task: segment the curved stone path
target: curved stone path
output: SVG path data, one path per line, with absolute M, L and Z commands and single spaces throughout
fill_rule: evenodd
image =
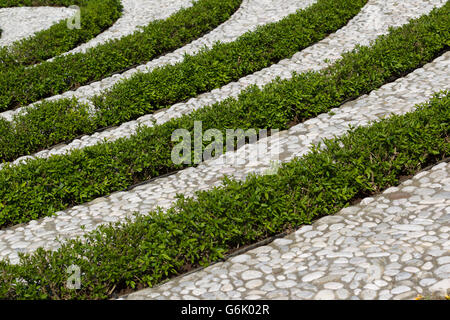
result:
M 366 198 L 358 205 L 346 208 L 334 215 L 320 219 L 310 226 L 303 226 L 294 233 L 252 250 L 188 275 L 179 277 L 160 286 L 136 292 L 120 299 L 366 299 L 411 299 L 420 295 L 426 298 L 443 298 L 450 289 L 450 163 L 442 163 L 429 170 L 420 173 L 413 178 L 404 182 L 398 187 L 391 188 L 374 198 Z
M 177 50 L 151 61 L 146 64 L 128 70 L 121 74 L 116 74 L 112 76 L 79 88 L 74 91 L 68 91 L 62 94 L 51 97 L 43 100 L 49 101 L 75 97 L 84 102 L 89 102 L 92 97 L 109 89 L 115 84 L 129 78 L 136 73 L 141 72 L 147 72 L 166 65 L 173 64 L 183 61 L 186 54 L 194 55 L 205 47 L 210 48 L 218 41 L 225 42 L 232 42 L 245 33 L 254 30 L 259 26 L 278 21 L 290 14 L 295 12 L 299 9 L 305 8 L 317 1 L 315 0 L 243 0 L 239 9 L 232 15 L 230 19 L 202 37 Z M 27 107 L 32 107 L 39 103 L 39 101 L 28 106 L 7 111 L 0 113 L 0 116 L 10 121 L 14 115 L 19 113 L 26 112 Z
M 55 154 L 64 154 L 74 150 L 101 143 L 106 140 L 113 141 L 119 138 L 132 136 L 139 125 L 153 126 L 153 122 L 160 124 L 203 107 L 226 99 L 230 97 L 236 97 L 246 88 L 252 84 L 256 84 L 261 87 L 271 82 L 276 78 L 288 79 L 294 71 L 300 73 L 312 70 L 319 70 L 326 67 L 330 63 L 334 62 L 341 57 L 342 53 L 352 50 L 357 44 L 366 45 L 382 34 L 386 34 L 390 26 L 400 26 L 407 23 L 409 19 L 418 17 L 429 12 L 435 6 L 440 6 L 447 2 L 442 0 L 424 1 L 411 0 L 405 1 L 400 4 L 394 0 L 370 0 L 366 6 L 343 28 L 321 41 L 296 54 L 292 58 L 283 60 L 278 63 L 223 87 L 201 95 L 186 102 L 176 104 L 168 109 L 152 114 L 146 115 L 134 121 L 127 122 L 118 127 L 110 129 L 90 135 L 86 135 L 73 141 L 67 145 L 61 144 L 56 147 L 38 152 L 32 156 L 24 156 L 17 159 L 12 163 L 19 163 L 29 158 L 36 157 L 46 158 Z
M 15 42 L 33 35 L 35 33 L 49 28 L 53 25 L 64 19 L 72 18 L 76 12 L 76 10 L 70 8 L 52 7 L 15 7 L 13 8 L 0 8 L 0 29 L 3 30 L 0 40 L 0 47 L 12 45 Z
M 123 220 L 134 212 L 146 213 L 158 206 L 166 208 L 173 204 L 175 195 L 181 193 L 192 196 L 195 191 L 208 189 L 221 184 L 221 180 L 225 174 L 242 180 L 250 173 L 271 170 L 272 161 L 289 161 L 308 152 L 312 143 L 318 143 L 323 139 L 341 135 L 348 131 L 349 126 L 364 126 L 371 122 L 393 114 L 401 114 L 412 110 L 416 104 L 426 102 L 437 89 L 450 89 L 450 51 L 435 60 L 406 76 L 354 101 L 349 102 L 338 108 L 332 109 L 330 113 L 320 115 L 316 118 L 306 121 L 278 134 L 243 147 L 234 152 L 229 152 L 214 160 L 205 161 L 196 168 L 188 168 L 168 177 L 162 177 L 128 191 L 115 193 L 107 197 L 99 198 L 89 203 L 71 208 L 62 212 L 58 212 L 56 216 L 33 221 L 21 226 L 16 226 L 0 231 L 0 258 L 8 258 L 14 263 L 18 262 L 17 252 L 32 252 L 38 248 L 55 249 L 59 247 L 56 238 L 70 238 L 84 234 L 102 224 Z

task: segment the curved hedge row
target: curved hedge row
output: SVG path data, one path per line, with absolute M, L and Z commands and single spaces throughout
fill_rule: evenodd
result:
M 40 249 L 32 255 L 23 255 L 19 265 L 12 265 L 0 260 L 0 299 L 108 299 L 122 290 L 155 285 L 166 279 L 184 272 L 187 267 L 203 266 L 223 258 L 225 254 L 233 250 L 288 230 L 294 230 L 303 224 L 309 224 L 318 217 L 333 214 L 350 204 L 352 200 L 367 196 L 399 183 L 400 176 L 415 174 L 422 168 L 450 155 L 450 98 L 448 94 L 436 97 L 413 112 L 378 122 L 368 127 L 361 127 L 338 139 L 325 141 L 327 148 L 323 150 L 315 149 L 305 156 L 282 166 L 277 175 L 248 177 L 245 182 L 225 180 L 225 186 L 197 193 L 195 199 L 182 197 L 168 212 L 154 212 L 147 216 L 137 216 L 135 221 L 101 227 L 81 239 L 66 241 L 58 251 L 46 251 Z M 81 268 L 81 290 L 67 289 L 67 267 L 73 264 Z M 312 180 L 316 188 L 310 188 Z
M 67 100 L 52 102 L 45 102 L 33 108 L 29 114 L 17 117 L 13 122 L 0 124 L 0 136 L 14 136 L 14 139 L 0 138 L 0 160 L 7 161 L 63 141 L 67 141 L 81 134 L 90 134 L 96 129 L 124 122 L 214 89 L 278 62 L 313 44 L 342 27 L 359 12 L 367 0 L 344 0 L 337 3 L 333 0 L 319 0 L 309 8 L 297 12 L 276 23 L 269 24 L 247 33 L 234 42 L 216 45 L 210 50 L 205 50 L 194 56 L 186 56 L 183 62 L 157 69 L 147 74 L 138 74 L 130 79 L 119 83 L 106 93 L 93 99 L 97 112 L 95 117 L 90 116 L 86 105 L 76 106 L 76 100 L 72 101 Z
M 165 20 L 154 21 L 133 34 L 90 48 L 84 53 L 74 53 L 56 57 L 53 61 L 44 62 L 31 68 L 22 66 L 0 73 L 0 111 L 16 108 L 69 90 L 73 90 L 84 84 L 102 79 L 110 75 L 147 62 L 158 56 L 178 48 L 205 34 L 227 20 L 239 7 L 243 0 L 199 0 L 191 7 L 182 9 Z
M 391 30 L 389 34 L 378 38 L 370 47 L 360 47 L 344 55 L 342 59 L 323 71 L 296 75 L 290 80 L 277 81 L 259 90 L 255 85 L 247 90 L 236 99 L 230 99 L 199 110 L 193 113 L 157 126 L 142 128 L 132 137 L 77 150 L 67 155 L 60 155 L 45 159 L 34 159 L 23 165 L 13 166 L 8 165 L 0 171 L 0 226 L 4 227 L 50 215 L 57 211 L 92 200 L 149 179 L 184 167 L 184 165 L 175 165 L 171 160 L 171 151 L 175 144 L 171 139 L 172 132 L 183 127 L 193 133 L 194 121 L 203 121 L 203 131 L 214 127 L 225 132 L 225 128 L 287 128 L 293 121 L 299 122 L 339 106 L 345 101 L 369 92 L 388 82 L 396 79 L 432 60 L 448 47 L 450 32 L 448 28 L 450 16 L 448 5 L 400 27 Z
M 38 32 L 33 36 L 19 41 L 10 46 L 4 48 L 0 48 L 0 72 L 5 72 L 6 70 L 15 69 L 19 66 L 29 66 L 49 59 L 68 51 L 98 35 L 112 25 L 121 15 L 122 6 L 120 0 L 9 0 L 0 4 L 0 8 L 19 6 L 67 6 L 76 5 L 80 7 L 80 23 L 81 29 L 69 29 L 65 20 L 58 23 L 46 30 Z

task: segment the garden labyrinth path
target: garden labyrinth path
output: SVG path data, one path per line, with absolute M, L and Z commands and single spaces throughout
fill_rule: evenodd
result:
M 450 287 L 450 164 L 445 161 L 426 170 L 377 196 L 363 199 L 359 204 L 344 209 L 335 215 L 323 218 L 289 235 L 198 271 L 172 279 L 165 284 L 133 293 L 119 299 L 410 299 L 418 296 L 446 295 Z M 251 173 L 267 173 L 275 163 L 285 163 L 310 152 L 312 144 L 347 133 L 350 126 L 361 127 L 395 114 L 401 115 L 428 101 L 437 91 L 450 90 L 450 52 L 446 51 L 431 62 L 398 79 L 341 106 L 283 131 L 201 164 L 163 177 L 158 177 L 126 191 L 117 192 L 58 212 L 53 216 L 6 228 L 0 230 L 0 259 L 9 259 L 12 264 L 19 263 L 18 253 L 32 253 L 39 248 L 58 250 L 61 240 L 82 236 L 102 225 L 123 220 L 137 212 L 145 214 L 159 207 L 166 209 L 174 205 L 177 193 L 192 197 L 195 192 L 220 186 L 225 175 L 242 181 Z M 277 78 L 290 79 L 293 73 L 322 70 L 359 45 L 368 45 L 379 36 L 389 32 L 389 28 L 403 25 L 445 4 L 446 0 L 369 0 L 367 5 L 344 27 L 313 45 L 278 63 L 214 90 L 159 111 L 102 131 L 15 160 L 12 164 L 19 165 L 27 159 L 69 154 L 74 150 L 134 135 L 140 125 L 151 126 L 160 124 L 231 97 L 236 97 L 251 85 L 265 86 Z M 185 46 L 140 66 L 68 92 L 44 99 L 51 100 L 73 97 L 92 104 L 89 99 L 138 73 L 147 73 L 159 67 L 183 61 L 185 53 L 193 55 L 204 47 L 211 48 L 216 41 L 231 42 L 259 26 L 278 21 L 296 11 L 314 4 L 315 0 L 243 0 L 242 5 L 231 18 L 209 33 Z M 122 0 L 124 10 L 121 18 L 105 32 L 69 52 L 83 52 L 87 49 L 126 35 L 156 19 L 164 19 L 179 10 L 193 5 L 190 0 Z M 57 13 L 39 28 L 44 29 L 70 16 L 71 11 L 57 9 Z M 26 32 L 0 40 L 0 47 L 38 30 L 32 23 Z M 37 103 L 1 113 L 0 117 L 10 120 L 13 116 L 34 107 Z M 7 11 L 22 16 L 18 8 L 0 12 L 0 21 Z M 31 8 L 37 12 L 46 8 Z M 6 35 L 7 29 L 0 24 Z

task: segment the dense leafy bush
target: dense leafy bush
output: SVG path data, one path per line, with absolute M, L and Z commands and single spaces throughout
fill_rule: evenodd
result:
M 40 249 L 33 255 L 23 255 L 19 265 L 12 265 L 0 260 L 0 298 L 15 299 L 88 299 L 106 298 L 123 289 L 154 285 L 170 277 L 184 272 L 188 266 L 206 265 L 221 258 L 229 251 L 287 230 L 292 230 L 303 224 L 310 224 L 314 218 L 335 213 L 358 197 L 370 195 L 398 183 L 400 176 L 413 174 L 424 167 L 450 155 L 450 97 L 447 93 L 441 97 L 436 97 L 413 112 L 402 116 L 394 116 L 367 127 L 361 127 L 338 139 L 325 141 L 326 149 L 315 148 L 312 152 L 283 166 L 275 176 L 251 176 L 244 182 L 225 180 L 225 186 L 196 194 L 196 199 L 180 197 L 179 201 L 166 213 L 159 211 L 146 216 L 137 216 L 136 220 L 110 226 L 104 226 L 89 234 L 83 239 L 70 240 L 57 251 L 53 252 Z M 81 268 L 81 290 L 71 290 L 67 288 L 67 267 L 73 264 Z
M 199 0 L 191 7 L 180 10 L 165 20 L 157 20 L 130 35 L 87 49 L 85 53 L 75 53 L 59 56 L 50 62 L 43 62 L 30 68 L 22 65 L 0 73 L 0 111 L 16 108 L 65 91 L 75 89 L 82 85 L 92 82 L 147 62 L 156 57 L 180 47 L 210 31 L 228 19 L 239 7 L 243 0 Z
M 58 211 L 128 187 L 134 184 L 184 167 L 184 165 L 175 165 L 171 160 L 171 151 L 175 143 L 171 141 L 172 132 L 177 129 L 184 128 L 192 132 L 194 128 L 194 121 L 203 121 L 203 131 L 216 127 L 224 132 L 228 128 L 287 128 L 293 121 L 298 122 L 317 115 L 337 106 L 349 99 L 355 98 L 401 76 L 431 60 L 446 48 L 449 38 L 449 31 L 445 20 L 440 13 L 442 9 L 416 20 L 400 28 L 392 29 L 389 34 L 380 38 L 369 47 L 361 47 L 348 54 L 324 71 L 296 75 L 291 80 L 279 81 L 260 89 L 254 86 L 245 91 L 238 99 L 229 99 L 158 126 L 141 128 L 135 136 L 74 151 L 68 155 L 60 155 L 45 159 L 36 159 L 20 166 L 7 166 L 0 171 L 0 227 L 25 222 L 52 214 Z
M 71 122 L 71 117 L 78 111 L 73 108 L 74 102 L 66 100 L 55 102 L 45 102 L 34 109 L 31 114 L 18 117 L 9 125 L 4 123 L 5 136 L 13 135 L 19 137 L 15 140 L 0 140 L 0 159 L 7 160 L 44 148 L 56 143 L 72 139 L 78 135 L 92 133 L 93 129 L 117 124 L 127 121 L 213 89 L 252 73 L 290 56 L 344 26 L 350 18 L 354 16 L 367 1 L 363 0 L 353 1 L 347 0 L 337 3 L 332 0 L 319 0 L 314 6 L 291 15 L 279 22 L 260 27 L 254 32 L 249 32 L 234 42 L 225 44 L 218 44 L 210 50 L 205 50 L 194 56 L 186 56 L 184 61 L 176 65 L 157 69 L 148 74 L 139 74 L 129 80 L 121 82 L 105 95 L 94 100 L 98 112 L 96 117 L 87 117 L 85 105 L 80 104 L 78 118 L 91 125 L 83 127 Z M 64 105 L 68 108 L 68 117 L 64 117 Z M 21 129 L 29 126 L 30 130 L 21 131 Z M 46 133 L 47 137 L 43 136 L 42 132 Z M 42 137 L 39 141 L 36 136 Z M 53 107 L 55 112 L 50 112 Z M 46 121 L 40 122 L 45 117 Z
M 30 65 L 41 62 L 61 54 L 92 38 L 108 28 L 120 17 L 122 8 L 120 0 L 17 0 L 12 1 L 2 1 L 0 8 L 16 6 L 66 6 L 77 5 L 80 9 L 80 29 L 69 29 L 65 20 L 45 30 L 38 32 L 33 36 L 22 40 L 6 48 L 0 48 L 0 72 L 4 72 L 8 69 L 14 69 L 20 66 Z

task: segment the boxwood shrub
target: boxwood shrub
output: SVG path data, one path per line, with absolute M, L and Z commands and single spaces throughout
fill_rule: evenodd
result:
M 412 21 L 407 25 L 390 31 L 388 35 L 380 37 L 370 47 L 359 47 L 325 70 L 296 75 L 290 80 L 276 81 L 262 89 L 253 86 L 240 95 L 238 99 L 230 99 L 201 109 L 190 114 L 153 127 L 143 127 L 132 137 L 76 150 L 67 155 L 58 155 L 45 159 L 35 159 L 18 166 L 6 165 L 0 172 L 0 226 L 4 227 L 51 215 L 57 211 L 127 188 L 135 184 L 187 166 L 174 164 L 171 160 L 171 151 L 175 144 L 170 140 L 174 130 L 184 128 L 193 133 L 195 121 L 202 121 L 204 131 L 213 128 L 224 131 L 228 128 L 273 128 L 286 129 L 291 125 L 325 112 L 399 77 L 431 60 L 448 47 L 449 32 L 445 19 L 438 13 L 443 11 L 435 11 L 429 15 Z
M 435 97 L 428 103 L 405 115 L 392 117 L 366 127 L 357 128 L 341 138 L 325 141 L 326 149 L 318 147 L 304 157 L 292 161 L 282 166 L 277 175 L 251 176 L 242 182 L 226 179 L 224 186 L 197 193 L 195 198 L 179 197 L 178 202 L 166 212 L 157 211 L 145 216 L 137 215 L 134 220 L 101 227 L 80 239 L 68 240 L 58 251 L 47 251 L 40 249 L 33 254 L 22 255 L 19 265 L 11 265 L 5 261 L 0 261 L 0 299 L 103 299 L 112 297 L 126 289 L 154 286 L 164 280 L 184 272 L 189 268 L 206 265 L 221 258 L 231 250 L 245 246 L 287 230 L 291 232 L 303 224 L 310 224 L 314 219 L 337 212 L 358 198 L 373 194 L 399 183 L 399 177 L 416 173 L 422 168 L 450 156 L 450 101 L 448 92 Z M 67 288 L 67 267 L 77 265 L 81 270 L 81 288 L 77 290 Z

